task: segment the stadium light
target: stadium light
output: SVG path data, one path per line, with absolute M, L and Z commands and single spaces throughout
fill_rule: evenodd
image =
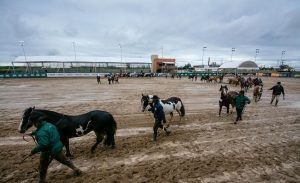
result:
M 255 63 L 256 61 L 257 56 L 259 53 L 259 49 L 256 49 L 255 59 Z
M 25 44 L 25 42 L 23 41 L 19 41 L 19 43 L 22 48 L 24 56 L 25 62 L 27 62 L 27 60 L 24 46 Z
M 284 61 L 283 63 L 283 56 L 284 56 L 286 51 L 282 51 L 281 58 L 281 63 L 283 66 Z
M 118 44 L 120 48 L 120 52 L 121 56 L 120 54 L 121 60 L 122 63 L 122 56 L 123 58 L 122 53 L 122 45 L 120 44 Z
M 203 65 L 204 53 L 204 52 L 207 47 L 203 47 L 202 62 L 202 67 Z
M 235 48 L 232 48 L 231 59 L 231 63 L 232 61 L 233 52 L 235 52 Z
M 74 51 L 74 59 L 76 62 L 76 43 L 74 42 L 72 42 Z

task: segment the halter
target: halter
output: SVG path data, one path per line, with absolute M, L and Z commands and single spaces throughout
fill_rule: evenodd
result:
M 141 103 L 142 105 L 142 109 L 144 112 L 146 108 L 149 104 L 152 109 L 153 106 L 153 100 L 151 101 L 149 101 L 153 98 L 149 97 L 152 95 L 148 96 L 150 95 L 142 95 Z M 146 102 L 147 102 L 147 105 L 143 104 Z
M 27 128 L 29 124 L 29 118 L 34 110 L 36 108 L 32 107 L 34 108 L 30 108 L 32 109 L 30 113 L 29 112 L 27 122 L 25 128 L 26 130 L 25 131 L 29 128 Z M 23 135 L 23 139 L 26 141 L 24 137 Z M 27 140 L 27 142 L 28 142 L 28 141 Z

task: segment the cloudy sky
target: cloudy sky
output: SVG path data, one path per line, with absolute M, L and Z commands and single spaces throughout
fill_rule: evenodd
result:
M 36 56 L 51 55 L 70 56 L 74 55 L 74 45 L 78 56 L 120 57 L 121 45 L 123 58 L 137 57 L 150 59 L 150 55 L 154 54 L 168 58 L 176 58 L 179 65 L 187 63 L 197 65 L 202 63 L 202 58 L 206 64 L 208 59 L 220 63 L 224 63 L 230 61 L 255 60 L 256 49 L 260 49 L 255 61 L 260 64 L 276 66 L 282 58 L 284 63 L 294 66 L 300 66 L 300 0 L 170 0 L 51 0 L 47 1 L 35 0 L 0 0 L 0 63 L 9 63 L 17 56 L 23 56 L 23 51 L 19 41 L 24 41 L 24 49 L 27 56 Z M 236 49 L 232 53 L 232 48 Z

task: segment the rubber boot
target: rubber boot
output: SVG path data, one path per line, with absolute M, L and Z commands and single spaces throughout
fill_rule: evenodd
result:
M 154 133 L 153 136 L 153 141 L 156 141 L 157 133 Z
M 46 178 L 46 174 L 42 173 L 44 174 L 40 174 L 40 176 L 38 180 L 38 183 L 45 183 L 46 181 L 45 182 Z

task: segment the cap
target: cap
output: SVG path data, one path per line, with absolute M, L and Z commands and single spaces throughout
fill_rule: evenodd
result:
M 154 100 L 158 100 L 160 98 L 158 96 L 154 95 L 152 99 Z

